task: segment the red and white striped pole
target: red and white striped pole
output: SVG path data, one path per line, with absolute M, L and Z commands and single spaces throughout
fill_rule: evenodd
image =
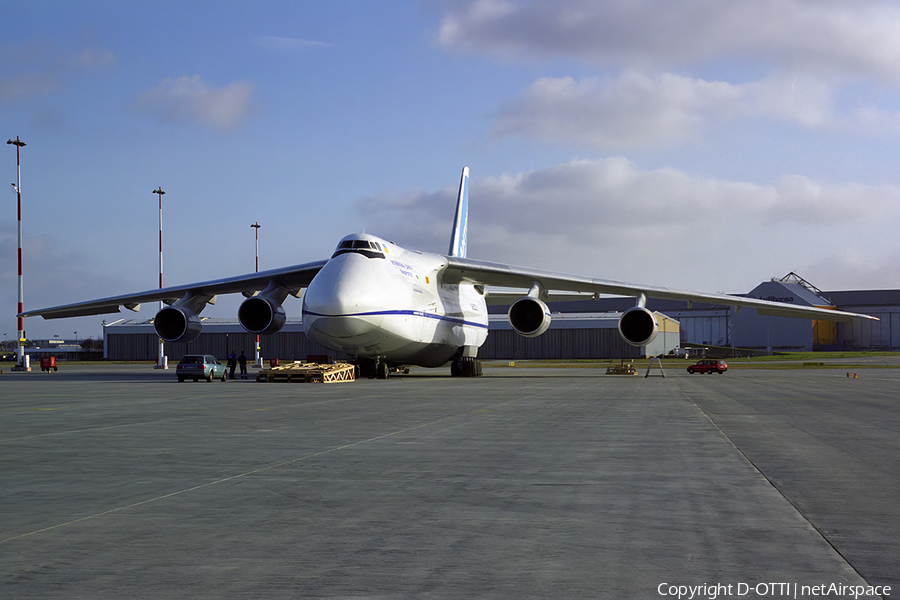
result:
M 160 186 L 151 193 L 158 194 L 159 204 L 159 288 L 163 289 L 163 236 L 162 207 L 161 198 L 165 193 Z M 159 347 L 158 358 L 156 368 L 167 369 L 167 362 L 164 353 L 164 342 L 160 337 L 159 342 Z M 162 310 L 164 302 L 160 301 L 158 309 Z
M 17 159 L 17 182 L 15 186 L 17 194 L 18 234 L 18 294 L 17 315 L 24 313 L 23 292 L 23 254 L 22 250 L 23 240 L 21 203 L 21 182 L 20 149 L 26 145 L 17 135 L 16 141 L 11 139 L 6 143 L 16 145 Z M 19 365 L 25 368 L 24 349 L 24 340 L 25 336 L 24 325 L 24 318 L 19 316 L 17 319 L 18 337 L 18 349 L 17 356 Z
M 256 246 L 255 251 L 255 268 L 256 272 L 259 272 L 259 254 L 258 235 L 258 231 L 261 226 L 256 222 L 250 226 L 255 229 L 255 242 Z M 255 365 L 258 369 L 262 367 L 262 358 L 260 352 L 260 337 L 257 333 L 255 341 Z

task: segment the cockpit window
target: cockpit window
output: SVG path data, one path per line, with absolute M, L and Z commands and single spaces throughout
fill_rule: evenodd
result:
M 383 250 L 379 244 L 375 242 L 367 240 L 342 240 L 338 245 L 332 257 L 333 258 L 341 254 L 350 253 L 354 253 L 361 254 L 369 258 L 385 258 Z

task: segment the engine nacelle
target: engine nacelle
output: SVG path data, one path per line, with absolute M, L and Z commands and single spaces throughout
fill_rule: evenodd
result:
M 628 343 L 635 346 L 642 346 L 648 344 L 654 340 L 658 332 L 659 325 L 655 315 L 649 310 L 640 306 L 636 306 L 624 312 L 620 319 L 618 325 L 619 332 L 622 338 Z
M 536 337 L 547 331 L 551 321 L 551 315 L 548 307 L 544 302 L 536 298 L 526 296 L 515 301 L 509 309 L 508 318 L 511 325 L 516 332 L 525 337 Z
M 281 304 L 272 298 L 261 296 L 255 296 L 245 300 L 238 309 L 238 319 L 243 328 L 251 333 L 266 335 L 275 333 L 282 329 L 286 321 L 286 314 Z
M 198 338 L 201 332 L 202 326 L 199 316 L 189 308 L 171 306 L 161 309 L 156 315 L 154 321 L 154 327 L 159 337 L 165 341 L 170 342 L 189 343 Z

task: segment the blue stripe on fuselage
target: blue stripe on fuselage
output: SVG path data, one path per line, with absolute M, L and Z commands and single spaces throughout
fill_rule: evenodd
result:
M 407 310 L 390 310 L 376 311 L 357 313 L 335 314 L 326 314 L 309 311 L 304 310 L 302 314 L 319 317 L 358 317 L 373 316 L 396 315 L 404 315 L 422 317 L 459 324 L 487 329 L 487 324 L 470 321 L 461 318 L 445 316 L 427 313 L 421 311 Z

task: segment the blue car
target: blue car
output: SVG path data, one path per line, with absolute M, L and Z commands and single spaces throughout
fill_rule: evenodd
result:
M 176 373 L 179 383 L 191 378 L 196 382 L 202 379 L 211 382 L 215 379 L 219 379 L 223 382 L 227 380 L 226 371 L 226 366 L 211 355 L 185 355 L 178 364 L 176 369 Z

